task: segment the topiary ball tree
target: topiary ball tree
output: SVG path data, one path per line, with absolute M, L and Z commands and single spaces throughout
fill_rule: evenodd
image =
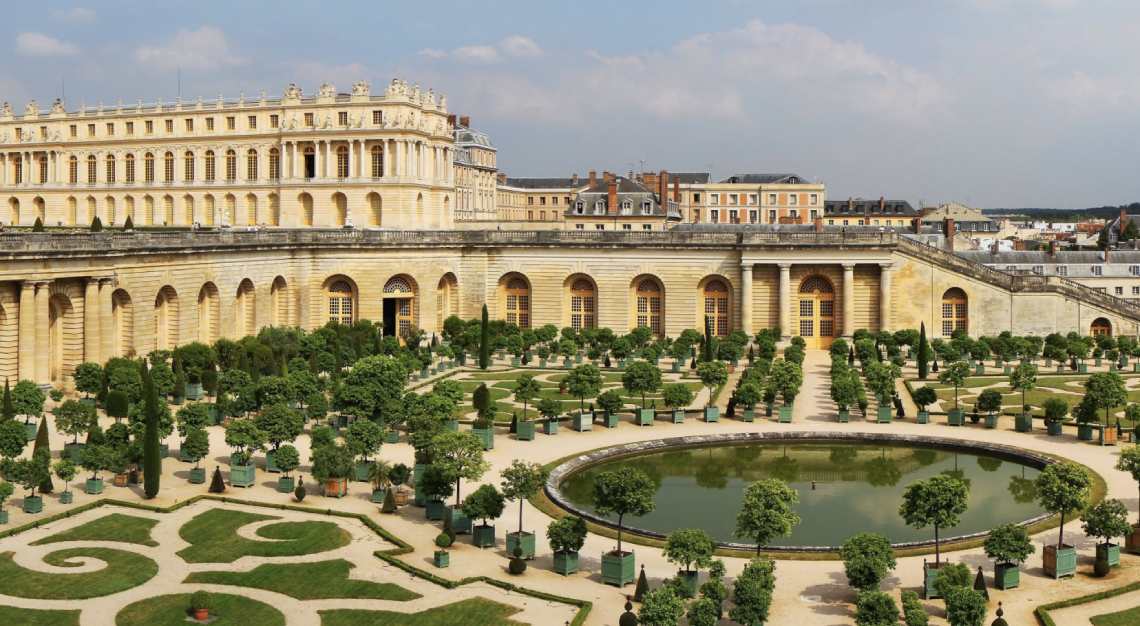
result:
M 920 529 L 933 525 L 936 553 L 936 566 L 940 565 L 940 554 L 939 531 L 943 528 L 951 528 L 959 523 L 961 514 L 966 511 L 968 500 L 968 488 L 964 482 L 954 477 L 940 474 L 925 480 L 916 482 L 908 486 L 903 495 L 903 501 L 899 509 L 899 513 L 908 525 Z
M 1087 507 L 1091 489 L 1091 480 L 1087 472 L 1079 465 L 1069 462 L 1049 464 L 1038 476 L 1035 481 L 1038 502 L 1046 511 L 1060 516 L 1058 541 L 1057 548 L 1064 547 L 1063 530 L 1066 517 Z
M 850 586 L 864 591 L 878 590 L 880 584 L 889 572 L 895 568 L 896 562 L 889 539 L 878 533 L 859 533 L 845 540 L 840 550 L 840 556 L 844 563 L 845 573 Z
M 617 547 L 614 554 L 622 555 L 621 540 L 625 515 L 639 517 L 652 511 L 655 507 L 654 497 L 658 487 L 644 471 L 631 467 L 623 467 L 616 470 L 601 472 L 595 477 L 593 498 L 596 512 L 601 515 L 616 514 L 618 518 L 617 525 Z

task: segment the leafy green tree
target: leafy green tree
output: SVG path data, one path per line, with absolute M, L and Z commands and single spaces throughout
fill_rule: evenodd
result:
M 768 383 L 771 389 L 779 393 L 785 404 L 793 402 L 803 382 L 803 372 L 799 365 L 785 359 L 776 358 L 772 363 L 769 373 Z
M 348 427 L 345 437 L 347 447 L 362 463 L 366 463 L 380 450 L 384 437 L 384 430 L 379 424 L 367 419 L 357 419 Z
M 304 430 L 304 420 L 300 413 L 282 402 L 265 406 L 254 419 L 254 423 L 263 434 L 272 449 L 276 451 L 282 443 L 293 442 Z M 359 423 L 375 424 L 367 420 L 358 420 L 348 429 L 351 436 L 352 427 Z
M 1022 395 L 1022 407 L 1026 406 L 1026 394 L 1036 388 L 1038 373 L 1038 369 L 1036 365 L 1032 363 L 1021 363 L 1011 371 L 1009 379 L 1010 388 L 1016 391 L 1020 391 Z
M 539 401 L 537 408 L 538 412 L 544 417 L 549 420 L 557 419 L 562 410 L 562 403 L 554 398 L 545 398 Z
M 472 404 L 480 420 L 492 420 L 497 410 L 496 404 L 491 398 L 490 391 L 485 383 L 481 383 L 472 393 Z
M 314 448 L 311 454 L 312 464 L 312 473 L 315 478 L 322 482 L 335 479 L 343 479 L 350 476 L 354 468 L 354 456 L 352 452 L 347 446 L 335 443 L 331 445 L 326 445 Z
M 899 610 L 893 598 L 886 593 L 876 590 L 870 590 L 859 593 L 856 606 L 855 619 L 856 626 L 896 626 L 899 619 Z
M 768 544 L 774 538 L 789 535 L 794 527 L 800 523 L 800 516 L 794 512 L 794 505 L 799 502 L 798 492 L 779 479 L 773 478 L 766 478 L 754 482 L 746 489 L 740 511 L 737 513 L 735 532 L 737 536 L 751 539 L 756 542 L 756 554 L 760 555 L 762 547 Z
M 539 492 L 545 483 L 549 475 L 549 470 L 537 463 L 529 463 L 519 460 L 514 460 L 509 466 L 502 471 L 502 492 L 504 497 L 509 500 L 517 500 L 519 504 L 519 536 L 523 534 L 523 510 L 525 501 Z
M 899 366 L 889 363 L 873 361 L 866 366 L 866 376 L 868 387 L 873 391 L 880 402 L 887 402 L 893 394 L 895 389 L 895 382 L 901 373 Z
M 927 479 L 913 483 L 906 488 L 899 510 L 900 515 L 908 525 L 918 529 L 933 525 L 936 551 L 936 567 L 940 562 L 939 530 L 943 528 L 951 528 L 959 524 L 960 516 L 967 510 L 968 496 L 968 488 L 964 482 L 956 478 L 940 474 Z
M 1121 451 L 1115 466 L 1117 470 L 1129 473 L 1140 488 L 1140 445 L 1134 445 Z
M 485 526 L 502 515 L 505 507 L 505 501 L 503 495 L 492 485 L 486 484 L 479 487 L 465 498 L 462 505 L 463 512 L 471 519 L 480 519 Z
M 556 552 L 571 553 L 578 552 L 584 544 L 587 533 L 586 523 L 579 517 L 570 515 L 551 521 L 547 528 L 547 537 L 551 549 Z
M 1110 412 L 1113 408 L 1127 403 L 1127 393 L 1123 378 L 1115 372 L 1094 373 L 1085 380 L 1086 398 L 1095 408 L 1104 410 L 1104 425 L 1109 425 Z
M 685 605 L 683 599 L 676 593 L 672 587 L 666 585 L 653 590 L 645 594 L 638 616 L 638 623 L 642 626 L 676 626 L 684 613 Z
M 657 392 L 661 385 L 661 372 L 659 368 L 646 361 L 638 361 L 631 364 L 624 372 L 622 378 L 622 384 L 624 389 L 631 394 L 640 395 L 642 408 L 646 408 L 645 394 Z
M 187 458 L 195 463 L 195 469 L 199 466 L 200 461 L 209 454 L 209 435 L 207 431 L 200 428 L 187 431 L 181 444 L 181 453 Z M 280 468 L 280 458 L 275 460 Z
M 686 572 L 694 572 L 709 565 L 716 547 L 714 541 L 704 530 L 695 528 L 673 530 L 666 539 L 663 551 L 666 560 L 677 565 Z
M 238 465 L 245 465 L 249 463 L 253 453 L 263 448 L 265 441 L 265 435 L 251 419 L 234 419 L 225 428 L 225 443 L 235 449 L 234 462 Z
M 90 362 L 84 362 L 77 366 L 74 373 L 74 379 L 76 390 L 84 394 L 88 397 L 98 393 L 101 389 L 103 384 L 104 376 L 103 368 L 98 363 Z
M 616 514 L 618 518 L 617 525 L 618 530 L 616 554 L 622 554 L 621 541 L 624 517 L 628 515 L 639 517 L 653 511 L 655 507 L 654 499 L 656 491 L 656 485 L 644 471 L 631 467 L 623 467 L 618 469 L 601 472 L 595 477 L 593 498 L 596 512 L 600 515 Z
M 597 366 L 587 363 L 573 368 L 568 374 L 565 380 L 568 391 L 580 400 L 580 412 L 584 412 L 584 399 L 598 394 L 601 388 L 602 380 L 601 372 Z
M 926 380 L 929 370 L 930 352 L 930 347 L 927 339 L 924 322 L 919 325 L 920 327 L 916 359 L 918 371 L 918 376 L 920 380 Z
M 19 380 L 12 390 L 12 397 L 13 407 L 17 415 L 24 415 L 26 424 L 32 417 L 39 418 L 42 414 L 43 406 L 46 401 L 46 397 L 43 391 L 33 382 L 29 380 Z
M 363 358 L 354 363 L 352 369 L 345 377 L 343 383 L 334 391 L 333 406 L 340 412 L 360 418 L 382 418 L 382 409 L 388 402 L 402 398 L 408 375 L 408 369 L 398 358 L 386 355 L 376 355 Z
M 733 593 L 735 605 L 729 612 L 729 617 L 734 621 L 745 626 L 762 626 L 768 621 L 775 581 L 775 561 L 758 558 L 749 562 L 735 581 Z
M 902 591 L 903 620 L 906 626 L 928 626 L 929 619 L 925 607 L 919 598 L 917 593 L 911 590 Z
M 986 599 L 981 593 L 968 587 L 957 587 L 949 590 L 944 597 L 947 608 L 947 620 L 953 626 L 983 626 L 986 615 Z
M 1101 538 L 1105 546 L 1110 545 L 1113 538 L 1124 536 L 1131 531 L 1131 526 L 1128 522 L 1128 510 L 1120 500 L 1114 499 L 1105 499 L 1084 513 L 1082 526 L 1086 536 Z
M 528 417 L 527 407 L 529 403 L 539 396 L 542 388 L 532 375 L 525 374 L 520 376 L 517 380 L 513 391 L 515 400 L 524 403 L 523 419 L 527 421 Z
M 300 463 L 300 458 L 298 450 L 292 444 L 283 444 L 275 451 L 274 461 L 284 476 L 288 477 L 291 473 L 299 467 Z
M 10 386 L 7 377 L 5 381 L 3 396 L 0 402 L 0 419 L 7 421 L 15 418 L 16 414 L 12 399 Z
M 926 407 L 937 401 L 937 395 L 935 390 L 928 386 L 924 386 L 915 390 L 912 397 L 914 401 L 920 410 L 926 410 Z
M 95 407 L 73 400 L 67 400 L 55 410 L 55 423 L 57 432 L 73 436 L 73 443 L 78 443 L 79 435 L 87 433 L 97 418 Z
M 32 457 L 19 459 L 7 462 L 4 473 L 6 478 L 15 482 L 27 490 L 29 497 L 35 497 L 41 485 L 46 481 L 50 481 L 51 474 L 50 463 L 51 458 L 50 451 L 42 449 L 33 453 Z
M 453 484 L 457 507 L 460 502 L 460 483 L 461 479 L 478 480 L 489 468 L 489 464 L 485 461 L 482 443 L 477 437 L 469 432 L 459 432 L 444 430 L 435 436 L 432 443 L 433 455 L 432 465 Z
M 610 389 L 599 394 L 596 399 L 597 406 L 611 415 L 621 410 L 624 404 L 621 394 L 615 389 Z
M 666 406 L 672 409 L 682 409 L 688 406 L 693 400 L 694 395 L 691 389 L 683 383 L 673 383 L 665 386 L 663 390 L 663 400 Z
M 143 384 L 143 392 L 145 407 L 145 427 L 143 447 L 144 485 L 144 494 L 147 499 L 151 499 L 157 496 L 160 486 L 162 462 L 160 445 L 158 397 L 149 369 L 144 366 L 142 370 Z
M 720 609 L 714 599 L 703 597 L 690 605 L 686 615 L 689 626 L 717 626 L 720 621 Z
M 1071 462 L 1049 464 L 1037 477 L 1035 483 L 1038 495 L 1038 502 L 1046 511 L 1060 516 L 1058 541 L 1057 548 L 1063 547 L 1063 530 L 1066 517 L 1082 510 L 1087 506 L 1091 489 L 1091 479 L 1083 467 Z
M 986 555 L 1000 564 L 1021 564 L 1035 551 L 1030 539 L 1027 530 L 1022 526 L 1010 523 L 1001 525 L 991 530 L 983 545 Z
M 726 383 L 728 378 L 727 367 L 723 362 L 713 360 L 700 363 L 697 367 L 697 373 L 702 383 L 709 391 L 709 395 L 706 406 L 710 407 L 715 404 L 715 398 L 713 397 L 714 389 Z
M 954 408 L 958 409 L 958 402 L 959 388 L 964 385 L 969 375 L 969 365 L 961 361 L 957 361 L 945 365 L 939 374 L 938 379 L 942 384 L 948 384 L 954 386 Z
M 1044 412 L 1044 416 L 1047 422 L 1061 422 L 1069 412 L 1069 405 L 1065 400 L 1058 398 L 1048 398 L 1043 402 L 1042 407 Z
M 70 458 L 64 457 L 53 465 L 54 474 L 65 482 L 64 492 L 68 492 L 70 480 L 73 480 L 76 474 L 76 468 L 74 463 Z
M 977 410 L 991 415 L 1001 410 L 1002 396 L 997 390 L 991 389 L 985 389 L 978 397 L 976 405 Z
M 845 572 L 849 585 L 861 590 L 877 590 L 881 581 L 886 577 L 887 573 L 895 568 L 896 562 L 889 539 L 880 534 L 867 532 L 854 535 L 845 541 L 840 550 L 840 556 L 844 563 Z

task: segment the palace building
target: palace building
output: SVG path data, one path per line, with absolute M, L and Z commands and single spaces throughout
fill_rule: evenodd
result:
M 31 104 L 17 117 L 6 106 L 0 119 L 0 191 L 8 208 L 0 244 L 0 377 L 66 385 L 77 364 L 251 334 L 266 326 L 296 325 L 311 330 L 328 322 L 379 321 L 387 334 L 401 335 L 414 328 L 437 333 L 448 316 L 476 317 L 485 303 L 493 317 L 522 326 L 608 327 L 620 333 L 641 325 L 668 337 L 710 321 L 717 335 L 775 327 L 820 349 L 862 327 L 874 331 L 926 327 L 929 335 L 1064 332 L 1137 334 L 1140 305 L 1057 275 L 1006 271 L 992 259 L 971 259 L 936 244 L 938 236 L 918 233 L 914 210 L 902 200 L 830 203 L 823 186 L 792 175 L 737 175 L 716 183 L 707 174 L 666 172 L 539 179 L 503 178 L 491 139 L 447 111 L 446 98 L 395 80 L 378 96 L 360 82 L 346 95 L 325 84 L 312 98 L 291 84 L 280 98 L 124 106 L 67 112 L 58 101 L 47 113 Z M 96 233 L 87 227 L 97 215 L 106 228 Z M 38 219 L 46 232 L 32 232 Z M 135 229 L 121 228 L 129 216 Z

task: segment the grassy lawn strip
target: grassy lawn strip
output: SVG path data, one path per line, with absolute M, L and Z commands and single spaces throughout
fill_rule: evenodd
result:
M 158 570 L 157 564 L 149 558 L 135 553 L 108 548 L 82 547 L 60 550 L 48 554 L 43 558 L 46 564 L 63 567 L 76 566 L 65 561 L 74 557 L 90 557 L 106 562 L 106 567 L 93 572 L 69 574 L 32 571 L 19 566 L 12 560 L 13 552 L 0 553 L 0 593 L 23 598 L 48 599 L 82 599 L 104 596 L 138 586 L 154 577 Z
M 4 606 L 0 606 L 0 624 L 18 624 L 22 626 L 79 626 L 79 610 L 41 610 Z
M 285 617 L 281 612 L 266 604 L 246 597 L 216 593 L 209 593 L 212 604 L 210 615 L 210 626 L 285 626 Z M 115 619 L 116 626 L 185 626 L 187 622 L 190 594 L 175 594 L 149 598 L 128 605 L 119 612 Z
M 130 543 L 153 547 L 159 544 L 151 538 L 151 531 L 158 522 L 156 520 L 117 513 L 113 513 L 63 532 L 52 535 L 31 544 L 36 545 L 69 541 L 105 541 Z
M 406 601 L 416 599 L 422 596 L 395 584 L 349 579 L 350 572 L 354 565 L 347 561 L 338 559 L 312 563 L 286 564 L 263 564 L 247 572 L 198 572 L 190 574 L 185 582 L 242 586 L 278 592 L 300 600 L 343 598 Z
M 179 535 L 191 545 L 176 554 L 189 563 L 203 563 L 207 562 L 230 563 L 244 556 L 293 556 L 323 552 L 347 545 L 351 538 L 350 534 L 337 526 L 334 522 L 315 521 L 297 522 L 282 522 L 262 527 L 257 532 L 258 536 L 272 540 L 263 542 L 248 540 L 237 533 L 238 529 L 245 525 L 265 520 L 280 519 L 276 517 L 223 509 L 212 509 L 200 514 L 181 527 Z
M 1140 623 L 1140 607 L 1134 607 L 1134 608 L 1119 612 L 1108 614 L 1095 616 L 1090 619 L 1093 626 L 1133 626 Z
M 322 626 L 525 626 L 520 622 L 508 619 L 510 615 L 519 612 L 519 609 L 481 598 L 473 598 L 412 614 L 384 611 L 354 610 L 335 610 L 319 611 Z

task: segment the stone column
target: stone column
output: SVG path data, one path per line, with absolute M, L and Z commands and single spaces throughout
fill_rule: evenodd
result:
M 114 287 L 113 279 L 106 277 L 99 280 L 99 299 L 98 316 L 101 321 L 100 337 L 101 341 L 101 353 L 104 360 L 118 356 L 115 345 L 115 332 L 112 311 L 112 295 Z
M 742 264 L 741 271 L 741 330 L 751 338 L 754 333 L 753 318 L 753 265 L 750 261 Z
M 36 288 L 34 309 L 35 319 L 35 383 L 46 384 L 50 382 L 50 362 L 52 349 L 49 335 L 50 329 L 50 281 L 41 281 L 36 283 Z
M 34 300 L 35 284 L 30 281 L 24 281 L 21 285 L 19 298 L 18 325 L 18 379 L 35 380 L 35 366 L 34 362 L 36 351 L 35 316 Z
M 842 326 L 843 330 L 843 336 L 850 338 L 853 334 L 855 329 L 854 318 L 854 270 L 855 264 L 851 263 L 843 263 L 843 296 L 842 308 L 843 322 Z
M 99 294 L 98 290 L 99 282 L 98 278 L 88 278 L 85 285 L 84 304 L 84 362 L 91 362 L 102 363 L 106 360 L 101 357 L 101 322 L 99 316 Z
M 880 325 L 880 331 L 890 330 L 891 326 L 890 313 L 892 301 L 891 294 L 891 283 L 892 263 L 889 262 L 880 264 L 880 299 L 879 303 Z
M 313 178 L 320 178 L 321 176 L 323 156 L 320 142 L 314 142 L 314 165 Z
M 791 325 L 790 304 L 790 263 L 780 263 L 779 265 L 779 323 L 781 331 L 781 335 L 783 339 L 789 339 L 792 335 L 790 325 Z

